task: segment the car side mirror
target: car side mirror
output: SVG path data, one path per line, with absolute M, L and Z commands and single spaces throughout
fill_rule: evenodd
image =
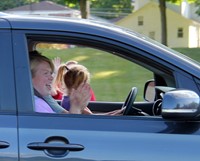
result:
M 161 110 L 161 114 L 163 118 L 168 119 L 193 119 L 198 115 L 200 114 L 200 99 L 197 93 L 193 92 L 195 91 L 181 89 L 177 89 L 165 93 L 163 97 L 162 105 Z
M 155 99 L 155 81 L 154 80 L 150 80 L 145 83 L 144 92 L 144 99 L 149 102 L 153 102 Z

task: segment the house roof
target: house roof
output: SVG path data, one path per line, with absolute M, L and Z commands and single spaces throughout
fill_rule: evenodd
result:
M 73 10 L 69 8 L 68 7 L 57 4 L 50 1 L 41 1 L 41 2 L 29 4 L 30 5 L 26 5 L 14 8 L 6 10 L 7 11 L 51 11 L 66 10 Z
M 42 2 L 31 3 L 31 4 L 18 7 L 10 9 L 3 11 L 6 13 L 16 14 L 25 15 L 34 15 L 51 16 L 68 17 L 76 17 L 80 18 L 80 11 L 78 10 L 73 9 L 69 8 L 66 6 L 60 5 L 50 1 L 40 1 Z M 90 15 L 90 19 L 95 19 L 93 20 L 101 21 L 109 23 L 109 21 L 105 19 L 98 17 Z

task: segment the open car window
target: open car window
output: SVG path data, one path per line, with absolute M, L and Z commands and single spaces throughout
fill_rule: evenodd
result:
M 62 63 L 66 63 L 67 61 L 74 60 L 88 68 L 88 69 L 91 74 L 91 79 L 90 83 L 95 95 L 97 101 L 114 101 L 119 102 L 124 101 L 130 89 L 134 86 L 138 88 L 138 93 L 137 100 L 142 102 L 143 98 L 144 85 L 146 81 L 153 78 L 153 73 L 145 68 L 127 60 L 106 51 L 105 51 L 87 46 L 76 45 L 72 44 L 56 43 L 41 42 L 36 44 L 36 50 L 40 51 L 44 55 L 51 59 L 58 57 L 61 57 Z
M 133 105 L 136 108 L 140 109 L 150 115 L 154 115 L 152 109 L 154 105 L 154 101 L 147 101 L 144 97 L 145 84 L 150 80 L 154 80 L 156 86 L 176 87 L 173 71 L 170 70 L 150 57 L 146 57 L 148 54 L 135 48 L 128 48 L 122 44 L 117 44 L 111 40 L 98 37 L 92 37 L 86 38 L 81 35 L 69 36 L 71 37 L 66 36 L 28 35 L 28 43 L 29 51 L 37 50 L 45 56 L 52 60 L 58 56 L 61 60 L 63 64 L 71 60 L 77 61 L 80 64 L 85 66 L 89 71 L 91 75 L 90 84 L 94 93 L 95 100 L 89 102 L 88 107 L 95 113 L 107 112 L 119 109 L 126 105 L 125 100 L 129 99 L 130 92 L 135 86 L 137 90 L 132 90 L 137 92 L 134 97 L 132 104 L 129 105 L 131 110 Z M 160 99 L 160 91 L 153 93 L 156 95 L 151 98 Z M 136 115 L 133 111 L 127 115 Z M 57 102 L 61 104 L 61 99 Z

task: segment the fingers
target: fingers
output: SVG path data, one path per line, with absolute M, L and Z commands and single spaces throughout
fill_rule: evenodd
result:
M 91 88 L 89 84 L 87 83 L 82 83 L 77 89 L 77 91 L 81 92 L 81 94 L 84 94 L 88 92 L 89 90 L 90 92 L 90 88 Z
M 80 114 L 80 112 L 82 113 L 86 106 L 87 106 L 91 96 L 90 93 L 90 85 L 86 83 L 82 84 L 75 90 L 74 88 L 71 92 L 70 99 L 71 110 L 73 107 L 73 111 L 77 111 L 76 112 L 78 111 Z
M 56 72 L 61 64 L 61 58 L 59 57 L 55 57 L 52 61 L 54 65 Z
M 85 109 L 84 107 L 83 114 L 93 114 L 89 108 L 87 106 Z

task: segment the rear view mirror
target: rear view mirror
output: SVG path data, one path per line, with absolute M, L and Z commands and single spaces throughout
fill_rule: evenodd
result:
M 149 102 L 153 102 L 155 99 L 155 81 L 154 80 L 150 80 L 146 82 L 144 89 L 144 99 Z

